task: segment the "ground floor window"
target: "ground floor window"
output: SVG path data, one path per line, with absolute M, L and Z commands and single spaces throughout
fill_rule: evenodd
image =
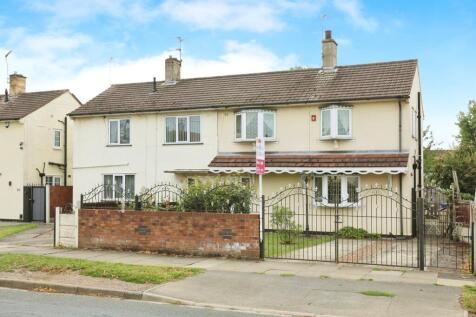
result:
M 359 199 L 360 177 L 352 175 L 347 176 L 335 175 L 322 175 L 314 177 L 314 185 L 313 183 L 315 198 L 316 202 L 333 205 L 337 203 L 338 205 L 342 204 L 357 203 Z
M 60 186 L 61 184 L 61 177 L 59 176 L 46 176 L 46 185 L 55 186 Z
M 130 200 L 134 199 L 135 193 L 135 175 L 119 174 L 108 174 L 104 176 L 104 199 L 122 199 L 123 196 L 125 199 Z

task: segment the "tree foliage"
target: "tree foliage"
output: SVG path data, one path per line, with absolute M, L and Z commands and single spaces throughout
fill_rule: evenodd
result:
M 448 150 L 434 149 L 435 143 L 428 127 L 425 131 L 424 136 L 425 147 L 424 150 L 424 160 L 425 176 L 427 184 L 436 185 L 445 188 L 449 188 L 453 182 L 452 169 L 457 172 L 461 192 L 468 194 L 467 197 L 474 194 L 476 186 L 476 101 L 470 101 L 468 107 L 468 111 L 459 113 L 456 124 L 459 128 L 459 133 L 457 137 L 459 144 L 453 149 Z

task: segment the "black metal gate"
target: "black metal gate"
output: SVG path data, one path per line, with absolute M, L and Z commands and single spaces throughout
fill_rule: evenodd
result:
M 452 194 L 444 191 L 438 188 L 426 188 L 423 192 L 424 204 L 425 246 L 425 260 L 426 266 L 441 269 L 451 269 L 466 272 L 474 272 L 473 261 L 474 224 L 471 220 L 471 204 L 468 202 L 462 202 L 454 199 Z
M 410 201 L 383 187 L 366 188 L 361 190 L 345 184 L 349 188 L 344 188 L 339 179 L 329 177 L 326 194 L 319 188 L 311 189 L 300 186 L 286 188 L 271 197 L 264 199 L 263 218 L 264 232 L 263 236 L 264 256 L 270 258 L 324 261 L 410 267 L 418 267 L 418 243 L 412 224 L 416 222 L 414 209 Z
M 24 193 L 23 220 L 26 222 L 36 221 L 45 222 L 46 220 L 46 187 L 44 186 L 28 185 L 30 186 L 24 186 Z

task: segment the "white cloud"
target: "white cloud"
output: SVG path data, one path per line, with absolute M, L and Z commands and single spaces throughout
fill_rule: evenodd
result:
M 349 18 L 354 25 L 368 31 L 374 31 L 378 26 L 378 22 L 374 18 L 370 17 L 366 17 L 363 12 L 361 4 L 359 0 L 334 0 L 334 6 L 339 10 L 345 13 Z
M 287 25 L 281 16 L 285 13 L 296 13 L 307 14 L 317 12 L 321 6 L 322 1 L 256 1 L 246 0 L 242 1 L 230 0 L 195 0 L 191 1 L 177 0 L 167 0 L 161 5 L 162 12 L 174 20 L 190 25 L 198 29 L 208 29 L 241 30 L 261 32 L 281 30 Z
M 123 83 L 130 82 L 151 81 L 154 76 L 159 80 L 164 79 L 164 60 L 171 52 L 163 52 L 157 55 L 144 57 L 133 60 L 124 60 L 111 63 L 107 61 L 94 65 L 90 65 L 80 58 L 72 57 L 63 53 L 46 57 L 44 55 L 12 54 L 10 61 L 11 66 L 22 65 L 19 71 L 28 77 L 26 90 L 31 91 L 68 88 L 84 102 L 95 96 L 105 89 L 112 83 Z M 267 71 L 283 69 L 287 69 L 297 64 L 297 59 L 295 55 L 279 56 L 254 41 L 248 42 L 227 41 L 225 45 L 223 54 L 217 58 L 198 58 L 186 55 L 183 62 L 182 73 L 182 78 Z M 4 48 L 0 48 L 0 53 L 7 50 Z M 0 78 L 4 78 L 5 74 L 0 73 Z M 12 66 L 10 70 L 16 70 Z

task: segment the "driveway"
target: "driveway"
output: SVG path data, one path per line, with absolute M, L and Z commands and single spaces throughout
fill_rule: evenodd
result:
M 10 236 L 4 238 L 0 240 L 0 245 L 8 245 L 31 246 L 36 246 L 40 247 L 45 246 L 53 246 L 54 234 L 54 229 L 53 224 L 49 224 L 39 223 L 37 228 L 29 230 Z M 0 222 L 0 226 L 18 224 L 16 223 Z

